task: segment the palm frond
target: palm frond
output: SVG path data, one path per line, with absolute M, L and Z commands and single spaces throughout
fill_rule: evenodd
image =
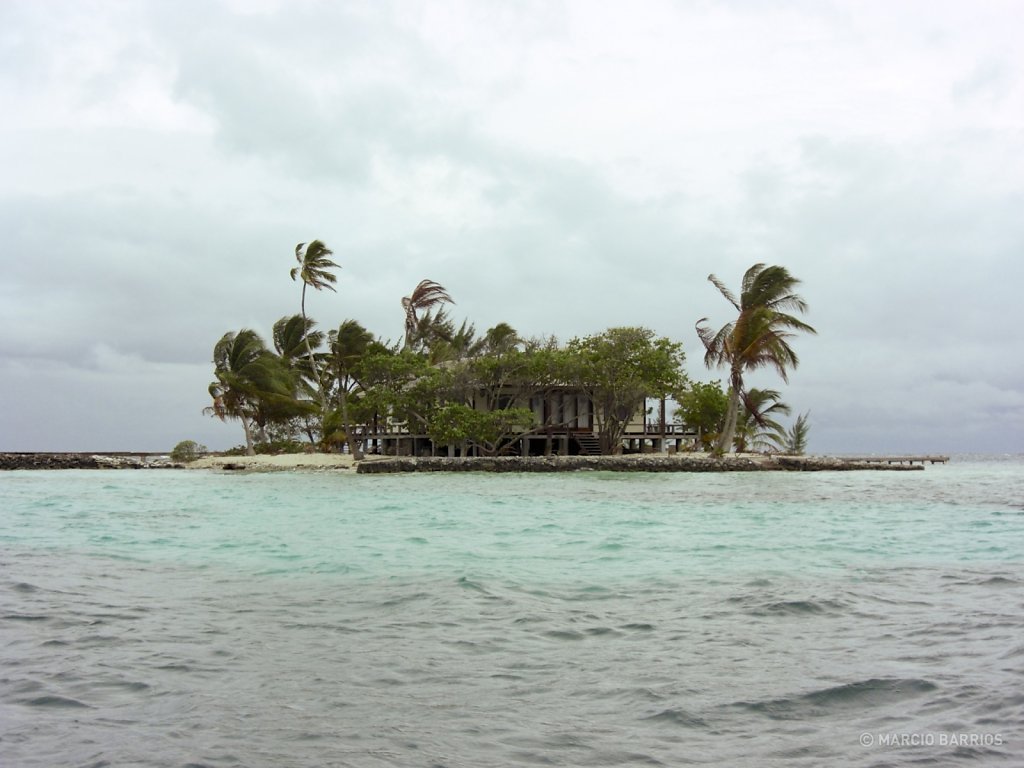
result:
M 333 253 L 321 240 L 314 240 L 309 243 L 299 243 L 294 250 L 299 266 L 291 269 L 290 274 L 292 280 L 301 279 L 304 284 L 317 290 L 326 288 L 332 291 L 336 291 L 333 285 L 336 281 L 336 276 L 329 270 L 341 267 L 329 258 Z
M 713 274 L 709 274 L 708 279 L 731 304 L 739 311 L 741 310 L 741 306 L 734 295 L 726 285 L 718 278 Z
M 420 324 L 420 313 L 444 303 L 455 303 L 446 290 L 442 285 L 432 280 L 424 279 L 417 285 L 409 296 L 402 298 L 401 304 L 405 313 L 405 345 L 410 346 L 413 342 L 417 329 Z M 442 312 L 438 312 L 437 317 L 441 317 Z
M 337 330 L 329 331 L 329 345 L 331 352 L 331 365 L 340 374 L 350 371 L 355 362 L 366 354 L 374 340 L 372 333 L 355 320 L 350 319 L 343 322 Z
M 315 330 L 316 322 L 312 317 L 304 317 L 300 314 L 281 317 L 274 325 L 272 329 L 272 336 L 275 350 L 284 359 L 292 361 L 307 353 L 306 343 L 308 339 L 311 348 L 315 350 L 322 346 L 325 338 L 323 332 Z

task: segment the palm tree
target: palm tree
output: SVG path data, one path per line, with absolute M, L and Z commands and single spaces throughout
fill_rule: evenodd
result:
M 506 322 L 500 322 L 485 333 L 482 348 L 485 353 L 496 355 L 504 354 L 520 349 L 523 345 L 523 341 L 516 330 Z
M 413 335 L 413 349 L 417 349 L 426 356 L 431 364 L 437 364 L 464 360 L 479 355 L 483 343 L 476 333 L 475 325 L 465 319 L 457 330 L 442 308 L 436 314 L 429 312 L 418 319 L 417 327 Z
M 439 362 L 453 357 L 451 346 L 455 340 L 457 333 L 454 323 L 443 307 L 434 311 L 430 310 L 416 318 L 416 325 L 399 351 L 426 357 L 433 363 Z
M 787 453 L 793 455 L 801 455 L 806 451 L 809 431 L 810 431 L 809 418 L 809 412 L 799 415 L 794 423 L 786 433 L 783 445 L 783 450 Z
M 333 286 L 337 277 L 329 270 L 341 267 L 329 258 L 333 253 L 321 240 L 314 240 L 307 244 L 299 243 L 294 250 L 299 266 L 291 268 L 290 275 L 293 281 L 302 278 L 301 313 L 304 324 L 308 323 L 305 308 L 306 291 L 309 286 L 317 290 L 327 289 L 337 291 Z M 321 406 L 326 412 L 326 400 L 313 353 L 313 346 L 308 331 L 305 336 L 305 346 L 310 370 L 314 375 Z
M 305 318 L 300 314 L 281 317 L 273 326 L 272 335 L 274 348 L 284 364 L 296 373 L 296 396 L 306 408 L 301 421 L 301 430 L 308 438 L 311 445 L 317 442 L 316 432 L 323 427 L 322 418 L 318 421 L 315 417 L 319 404 L 317 400 L 319 393 L 317 388 L 323 366 L 323 354 L 314 353 L 315 368 L 311 366 L 307 350 L 320 348 L 324 340 L 324 333 L 315 329 L 315 321 L 311 318 Z M 317 407 L 311 408 L 312 403 L 317 403 Z
M 357 379 L 357 368 L 374 341 L 373 335 L 355 320 L 346 320 L 337 329 L 329 332 L 330 355 L 328 359 L 328 368 L 336 386 L 341 415 L 341 426 L 351 454 L 357 460 L 362 459 L 362 452 L 354 436 L 349 414 L 349 394 L 359 383 Z
M 319 348 L 324 343 L 324 333 L 315 329 L 316 322 L 311 318 L 305 318 L 300 314 L 281 317 L 273 326 L 272 335 L 275 351 L 289 366 L 300 373 L 304 380 L 308 380 L 311 393 L 316 395 L 314 387 L 318 379 L 317 368 L 310 368 L 307 350 Z
M 705 363 L 708 367 L 725 366 L 729 367 L 729 404 L 724 427 L 714 451 L 723 453 L 732 446 L 741 401 L 752 410 L 744 380 L 744 373 L 762 368 L 774 368 L 784 381 L 788 381 L 788 369 L 798 367 L 798 357 L 789 343 L 797 331 L 816 333 L 814 328 L 783 310 L 794 309 L 801 313 L 807 310 L 806 302 L 793 290 L 801 282 L 780 266 L 766 266 L 758 262 L 744 273 L 739 301 L 713 273 L 708 279 L 739 312 L 737 319 L 725 325 L 716 332 L 704 325 L 708 318 L 703 318 L 696 323 L 697 333 L 706 349 Z
M 789 405 L 781 401 L 781 393 L 776 390 L 751 388 L 747 394 L 747 407 L 737 419 L 737 425 L 733 444 L 737 452 L 758 451 L 777 449 L 783 444 L 786 429 L 773 417 L 779 414 L 790 415 L 791 409 Z
M 245 434 L 247 455 L 254 455 L 253 429 L 265 424 L 270 412 L 294 410 L 294 378 L 282 361 L 267 349 L 262 339 L 253 330 L 243 329 L 237 333 L 227 332 L 214 347 L 213 357 L 215 380 L 208 388 L 214 403 L 204 411 L 224 421 L 231 418 L 241 420 Z
M 424 279 L 416 287 L 410 296 L 402 298 L 401 303 L 405 313 L 405 348 L 411 347 L 416 336 L 416 332 L 421 324 L 419 313 L 425 310 L 429 310 L 441 304 L 454 302 L 443 286 L 431 280 Z M 443 310 L 435 314 L 435 320 L 439 320 L 443 314 Z

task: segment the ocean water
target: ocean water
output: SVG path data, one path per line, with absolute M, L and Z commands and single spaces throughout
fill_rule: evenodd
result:
M 355 766 L 923 766 L 1024 764 L 1024 457 L 974 457 L 918 472 L 490 475 L 223 474 L 197 471 L 11 472 L 0 474 L 0 766 Z

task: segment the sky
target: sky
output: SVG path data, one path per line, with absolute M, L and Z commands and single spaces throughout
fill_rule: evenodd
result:
M 755 263 L 780 264 L 797 277 L 817 334 L 792 341 L 801 363 L 786 382 L 765 373 L 750 383 L 779 389 L 795 414 L 809 412 L 811 453 L 1024 452 L 1024 45 L 1024 4 L 1015 0 L 664 0 L 465 0 L 0 0 L 0 451 L 167 451 L 186 438 L 219 450 L 243 443 L 242 427 L 206 416 L 213 344 L 226 332 L 252 327 L 268 340 L 274 320 L 299 311 L 301 284 L 289 280 L 296 244 L 320 238 L 340 265 L 336 292 L 310 293 L 306 309 L 325 331 L 352 317 L 384 340 L 402 337 L 401 298 L 425 277 L 443 284 L 455 300 L 452 316 L 483 330 L 505 321 L 525 336 L 583 337 L 616 326 L 643 326 L 683 344 L 692 380 L 725 380 L 725 371 L 706 369 L 694 324 L 703 317 L 718 328 L 735 312 L 707 279 L 713 273 L 737 291 L 744 271 Z

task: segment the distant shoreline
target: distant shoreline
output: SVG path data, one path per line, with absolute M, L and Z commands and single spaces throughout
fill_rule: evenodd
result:
M 746 454 L 733 454 L 717 457 L 709 454 L 686 453 L 677 455 L 659 454 L 633 454 L 617 456 L 580 456 L 469 458 L 415 457 L 389 457 L 357 466 L 359 474 L 426 472 L 490 472 L 495 473 L 600 471 L 623 472 L 734 472 L 789 471 L 922 470 L 925 465 L 905 459 L 905 463 L 893 461 L 888 463 L 871 460 L 845 460 L 840 458 Z
M 739 472 L 762 471 L 892 471 L 923 470 L 925 462 L 935 463 L 949 461 L 945 456 L 838 457 L 735 454 L 718 457 L 703 453 L 659 454 L 631 454 L 618 456 L 482 457 L 465 458 L 368 456 L 356 463 L 350 454 L 313 453 L 246 456 L 210 455 L 186 464 L 174 462 L 165 454 L 137 453 L 0 453 L 0 470 L 121 469 L 191 469 L 236 472 L 304 471 L 309 472 L 344 471 L 365 474 L 388 474 L 418 472 L 489 472 L 493 473 L 599 471 L 630 472 Z

